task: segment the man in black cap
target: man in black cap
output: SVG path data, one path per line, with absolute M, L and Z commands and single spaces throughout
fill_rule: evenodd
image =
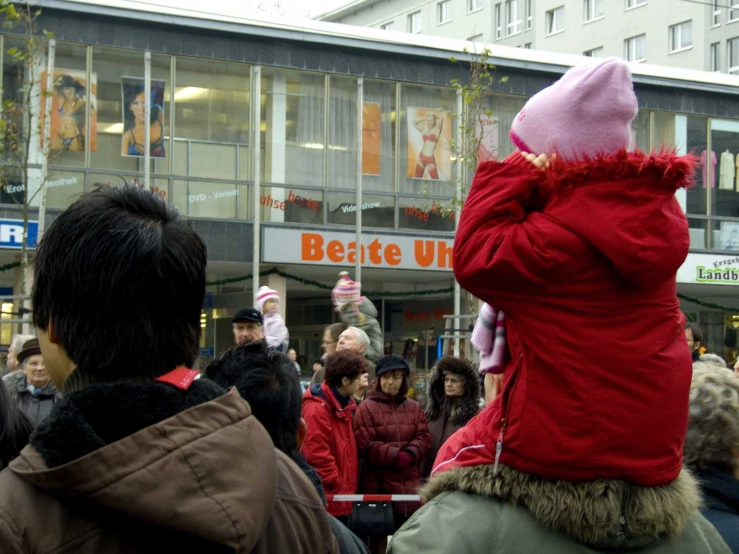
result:
M 262 330 L 263 320 L 261 312 L 254 308 L 243 308 L 237 312 L 232 320 L 232 326 L 235 340 L 235 344 L 245 344 L 262 340 L 265 338 Z

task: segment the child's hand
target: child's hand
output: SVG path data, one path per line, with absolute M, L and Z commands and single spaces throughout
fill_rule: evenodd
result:
M 549 168 L 551 161 L 555 159 L 556 155 L 557 154 L 553 154 L 550 158 L 546 154 L 542 154 L 537 157 L 535 154 L 525 152 L 521 152 L 521 156 L 536 167 L 542 171 Z

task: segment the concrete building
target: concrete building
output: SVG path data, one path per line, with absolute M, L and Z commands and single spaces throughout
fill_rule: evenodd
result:
M 320 20 L 408 33 L 422 34 L 554 52 L 600 57 L 618 56 L 632 61 L 699 70 L 739 73 L 739 7 L 739 2 L 734 3 L 727 0 L 706 0 L 702 2 L 679 0 L 359 0 L 316 18 Z

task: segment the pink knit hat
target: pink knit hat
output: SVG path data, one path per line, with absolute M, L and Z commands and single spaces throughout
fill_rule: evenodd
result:
M 340 309 L 348 303 L 360 301 L 360 283 L 351 280 L 347 272 L 341 272 L 339 275 L 340 277 L 332 292 L 332 298 L 335 306 Z
M 510 138 L 519 150 L 539 155 L 556 153 L 564 159 L 590 157 L 603 153 L 612 153 L 621 149 L 628 149 L 632 143 L 631 123 L 637 114 L 638 108 L 628 64 L 617 58 L 608 58 L 599 63 L 573 67 L 557 82 L 533 96 L 515 118 L 510 133 Z
M 265 302 L 271 299 L 276 300 L 279 304 L 279 297 L 278 292 L 266 286 L 263 286 L 258 289 L 257 294 L 257 301 L 258 309 L 262 312 L 264 312 L 263 307 Z

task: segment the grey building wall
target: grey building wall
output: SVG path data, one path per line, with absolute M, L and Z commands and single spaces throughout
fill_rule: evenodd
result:
M 604 17 L 585 22 L 584 0 L 518 0 L 519 32 L 509 33 L 506 16 L 506 0 L 477 0 L 482 8 L 469 13 L 470 3 L 476 0 L 450 0 L 451 21 L 438 23 L 438 7 L 440 0 L 421 2 L 417 0 L 366 0 L 328 14 L 320 19 L 354 25 L 380 28 L 389 22 L 395 22 L 394 31 L 407 32 L 408 15 L 421 10 L 422 34 L 459 39 L 469 39 L 478 34 L 481 42 L 581 55 L 592 49 L 603 48 L 603 56 L 624 56 L 626 38 L 646 34 L 646 63 L 709 71 L 709 44 L 722 40 L 722 55 L 726 56 L 726 38 L 739 37 L 739 25 L 725 24 L 712 29 L 712 7 L 701 4 L 671 0 L 647 0 L 645 4 L 627 9 L 627 0 L 606 0 Z M 693 46 L 677 52 L 670 52 L 670 26 L 692 20 Z M 547 11 L 564 6 L 564 30 L 553 34 L 547 34 Z M 726 21 L 728 9 L 724 7 L 722 16 Z M 496 16 L 498 7 L 502 21 L 498 23 Z M 500 39 L 496 32 L 496 27 L 501 28 Z

